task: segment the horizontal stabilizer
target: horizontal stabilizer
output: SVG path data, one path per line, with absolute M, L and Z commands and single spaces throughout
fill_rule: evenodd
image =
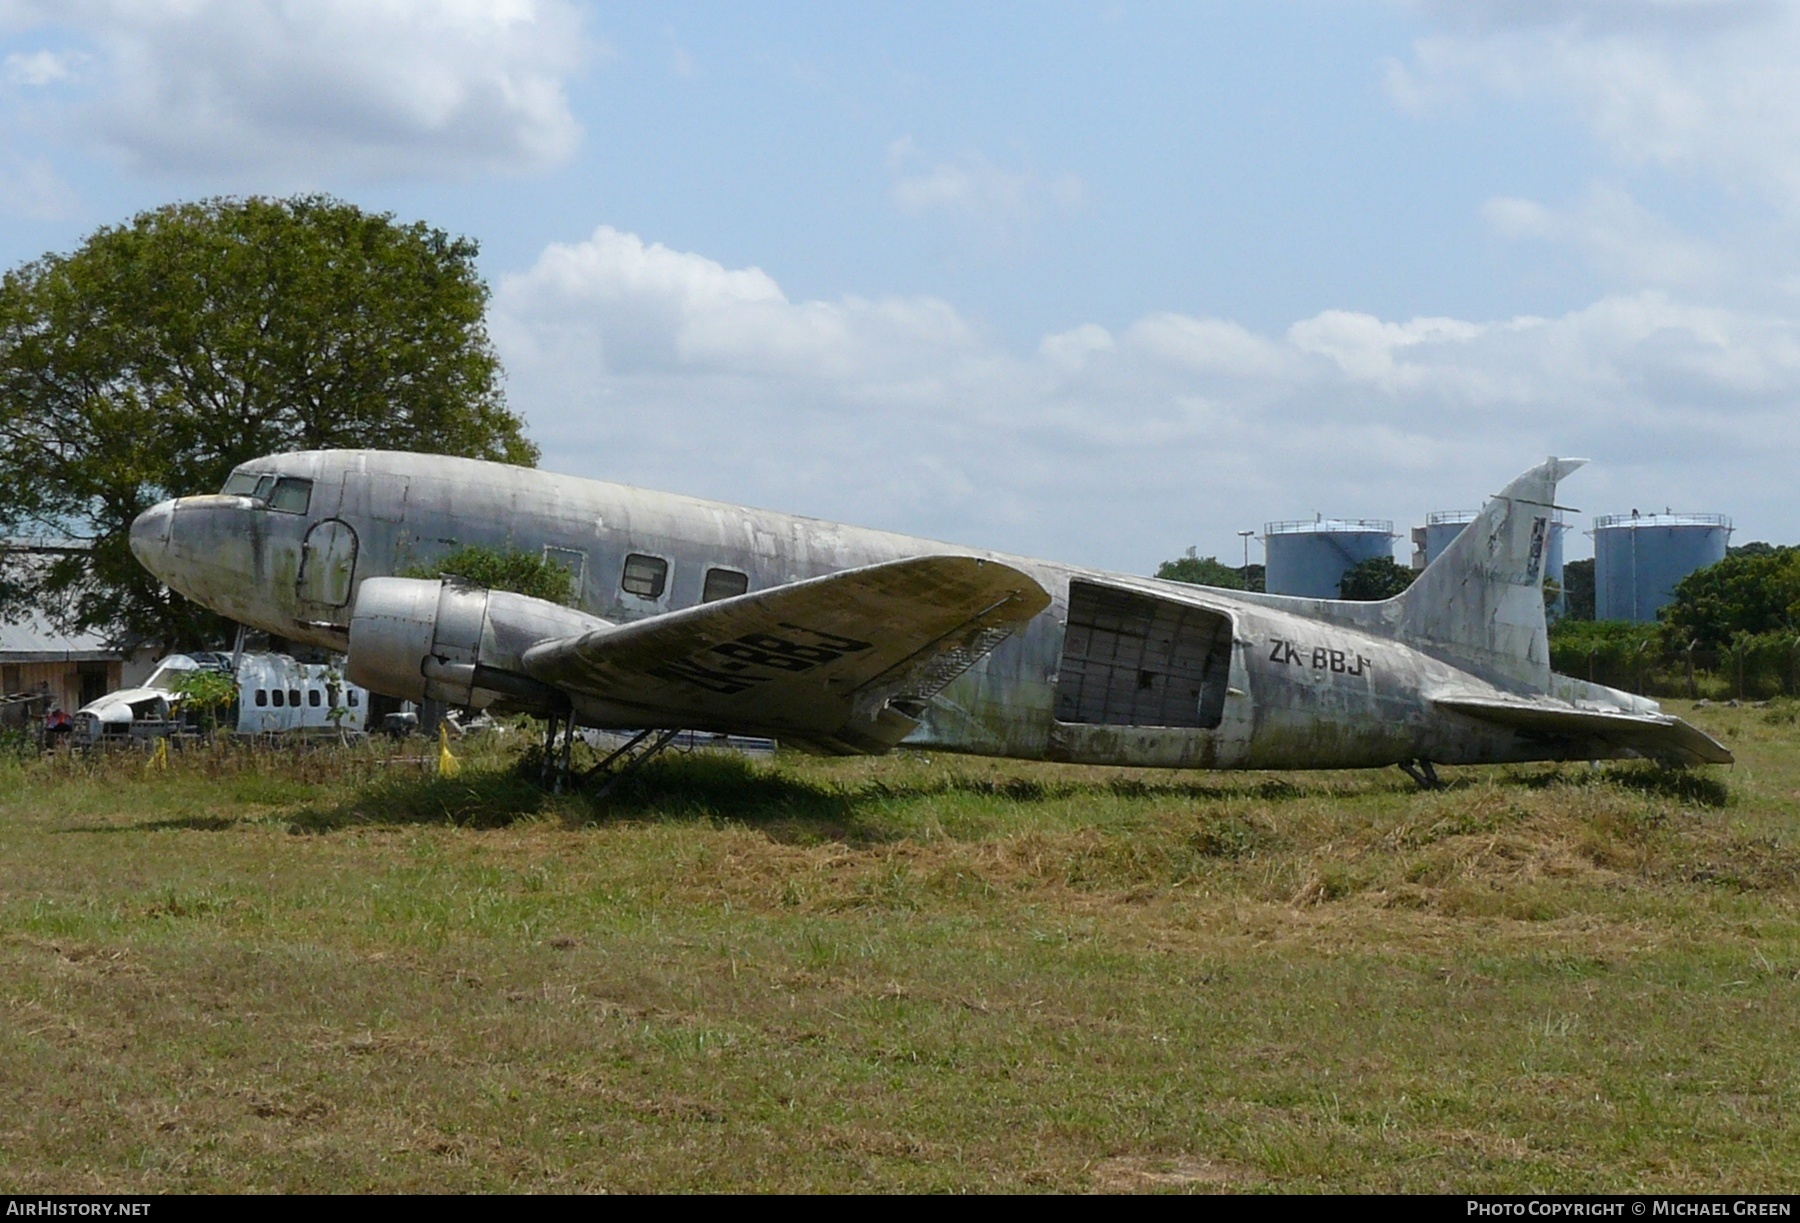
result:
M 1621 750 L 1595 752 L 1589 758 L 1596 759 L 1626 753 L 1680 765 L 1729 764 L 1735 759 L 1727 748 L 1691 724 L 1669 715 L 1582 708 L 1549 698 L 1513 699 L 1489 696 L 1439 696 L 1431 702 L 1439 708 L 1506 726 L 1530 737 L 1570 742 L 1569 758 L 1582 758 L 1581 744 L 1597 745 Z
M 1035 580 L 1013 567 L 976 557 L 937 555 L 888 562 L 803 581 L 541 644 L 526 652 L 522 665 L 532 677 L 583 698 L 593 715 L 620 726 L 671 727 L 770 736 L 829 752 L 885 752 L 911 731 L 925 701 L 1050 604 L 1049 596 Z

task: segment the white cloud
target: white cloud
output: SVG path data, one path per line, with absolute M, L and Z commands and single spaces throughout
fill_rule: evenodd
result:
M 566 354 L 609 374 L 720 374 L 865 382 L 896 370 L 910 376 L 926 353 L 935 358 L 972 348 L 973 333 L 950 306 L 930 298 L 790 303 L 774 280 L 757 268 L 732 270 L 696 254 L 682 253 L 602 225 L 585 243 L 550 245 L 529 272 L 502 282 L 498 313 L 513 334 L 537 346 L 570 344 Z
M 1549 95 L 1568 99 L 1593 134 L 1623 165 L 1654 165 L 1702 175 L 1729 187 L 1763 193 L 1790 209 L 1800 209 L 1800 72 L 1800 6 L 1756 0 L 1718 0 L 1653 3 L 1497 2 L 1423 6 L 1441 29 L 1414 42 L 1410 62 L 1389 64 L 1386 83 L 1390 98 L 1406 110 L 1423 111 L 1483 89 L 1514 98 Z
M 425 172 L 528 169 L 561 161 L 573 151 L 580 134 L 563 89 L 584 53 L 578 11 L 565 0 L 261 0 L 76 0 L 62 5 L 14 6 L 49 28 L 85 39 L 93 55 L 94 96 L 68 104 L 64 121 L 147 170 L 211 172 L 256 168 L 305 179 L 333 171 L 379 177 Z M 73 61 L 46 51 L 11 56 L 39 85 L 62 79 Z
M 1508 237 L 1538 239 L 1567 244 L 1577 250 L 1608 280 L 1618 284 L 1713 291 L 1726 281 L 1735 261 L 1716 245 L 1686 236 L 1671 224 L 1642 207 L 1629 193 L 1617 187 L 1601 185 L 1593 188 L 1571 208 L 1554 209 L 1526 199 L 1498 198 L 1485 202 L 1482 216 L 1498 232 Z
M 1546 453 L 1587 454 L 1598 461 L 1571 497 L 1602 510 L 1646 501 L 1735 512 L 1761 534 L 1800 534 L 1785 473 L 1800 462 L 1800 325 L 1779 316 L 1686 304 L 1656 290 L 1616 294 L 1565 315 L 1479 322 L 1445 318 L 1397 320 L 1329 310 L 1270 336 L 1225 320 L 1153 313 L 1114 331 L 1091 322 L 1044 338 L 1025 356 L 990 343 L 949 304 L 933 298 L 793 302 L 764 270 L 732 268 L 603 227 L 582 243 L 554 246 L 496 293 L 494 331 L 511 374 L 513 403 L 527 413 L 552 467 L 1042 555 L 1143 571 L 1197 539 L 1207 551 L 1236 550 L 1235 529 L 1315 511 L 1416 520 L 1429 509 L 1470 505 Z
M 1086 190 L 1080 178 L 1070 172 L 1045 176 L 1032 170 L 1003 167 L 976 153 L 933 162 L 908 138 L 899 139 L 888 148 L 887 165 L 893 179 L 889 193 L 896 207 L 908 215 L 942 213 L 975 220 L 1002 229 L 1013 229 L 1050 212 L 1070 212 L 1080 207 Z
M 1098 356 L 1115 352 L 1117 347 L 1114 338 L 1105 328 L 1095 324 L 1084 324 L 1066 332 L 1046 336 L 1039 344 L 1039 354 L 1052 368 L 1071 373 L 1081 370 Z
M 1201 374 L 1213 374 L 1244 378 L 1279 377 L 1292 371 L 1292 355 L 1270 340 L 1229 321 L 1197 318 L 1159 311 L 1135 321 L 1125 334 L 1129 346 L 1141 359 Z
M 1415 319 L 1404 323 L 1385 322 L 1367 314 L 1330 309 L 1310 319 L 1297 322 L 1288 329 L 1287 340 L 1297 351 L 1331 359 L 1343 376 L 1352 381 L 1371 384 L 1393 393 L 1420 385 L 1432 371 L 1432 362 L 1415 358 L 1408 361 L 1406 350 L 1417 348 L 1424 354 L 1443 350 L 1446 345 L 1465 345 L 1480 338 L 1486 329 L 1474 324 L 1446 318 Z
M 4 75 L 9 82 L 35 88 L 70 80 L 76 77 L 88 61 L 89 57 L 77 52 L 56 52 L 48 50 L 40 50 L 30 53 L 13 53 L 6 56 L 3 66 Z

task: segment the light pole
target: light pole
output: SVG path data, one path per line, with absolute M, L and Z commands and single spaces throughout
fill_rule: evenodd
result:
M 1254 534 L 1254 529 L 1239 530 L 1237 533 L 1243 541 L 1243 567 L 1240 571 L 1245 590 L 1250 589 L 1250 580 L 1248 574 L 1248 547 L 1250 539 Z

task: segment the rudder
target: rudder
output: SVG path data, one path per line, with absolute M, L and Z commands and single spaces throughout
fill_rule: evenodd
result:
M 1509 483 L 1396 600 L 1401 606 L 1400 628 L 1410 643 L 1452 660 L 1497 683 L 1548 693 L 1551 684 L 1547 631 L 1542 594 L 1543 571 L 1555 514 L 1555 494 L 1558 483 L 1587 460 L 1551 458 Z

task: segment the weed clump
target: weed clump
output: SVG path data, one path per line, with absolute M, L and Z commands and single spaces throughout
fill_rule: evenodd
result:
M 1273 839 L 1269 830 L 1239 815 L 1228 815 L 1219 819 L 1207 822 L 1187 838 L 1187 845 L 1195 853 L 1204 858 L 1241 859 L 1253 856 L 1260 850 L 1271 847 Z
M 291 817 L 290 828 L 297 833 L 323 833 L 356 826 L 437 824 L 473 828 L 501 828 L 540 812 L 550 796 L 540 787 L 506 771 L 469 771 L 455 777 L 390 775 L 376 780 L 345 800 L 329 806 L 307 806 Z

